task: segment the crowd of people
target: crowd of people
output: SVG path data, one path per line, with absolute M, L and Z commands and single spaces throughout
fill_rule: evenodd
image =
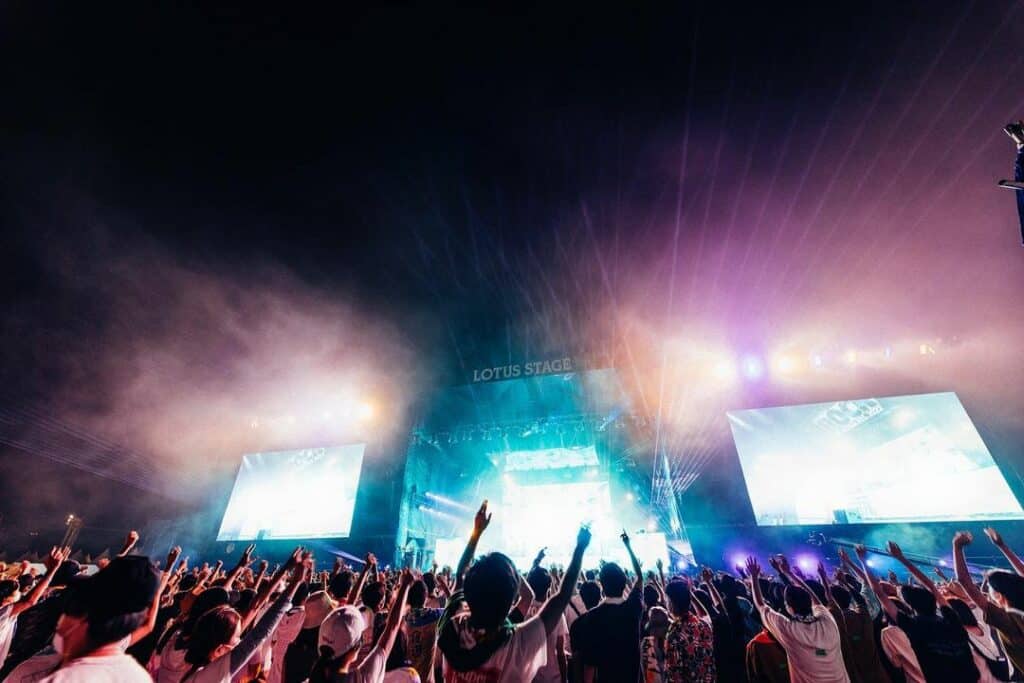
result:
M 499 551 L 476 558 L 476 547 L 491 518 L 485 501 L 475 516 L 474 529 L 458 566 L 422 572 L 381 567 L 370 554 L 358 571 L 336 559 L 332 570 L 317 570 L 312 553 L 300 547 L 278 568 L 254 559 L 255 546 L 246 547 L 234 565 L 190 566 L 177 546 L 158 562 L 132 552 L 139 538 L 133 531 L 118 555 L 88 576 L 69 558 L 69 548 L 53 548 L 39 573 L 22 564 L 0 569 L 0 679 L 13 682 L 66 681 L 189 683 L 264 681 L 271 683 L 404 682 L 488 683 L 537 682 L 708 683 L 714 682 L 963 683 L 1024 680 L 1024 563 L 992 528 L 984 531 L 1014 570 L 989 570 L 978 584 L 963 554 L 972 534 L 960 532 L 952 539 L 955 576 L 930 578 L 891 541 L 886 552 L 906 567 L 907 581 L 873 573 L 865 547 L 856 545 L 853 558 L 841 549 L 833 572 L 821 565 L 808 577 L 781 555 L 769 557 L 764 567 L 754 556 L 730 570 L 666 576 L 662 564 L 644 571 L 623 532 L 631 567 L 591 559 L 583 570 L 591 531 L 580 528 L 569 564 L 545 566 L 543 549 L 525 574 Z

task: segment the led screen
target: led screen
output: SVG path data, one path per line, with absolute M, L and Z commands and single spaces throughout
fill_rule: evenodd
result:
M 217 537 L 218 541 L 274 539 L 332 538 L 347 537 L 350 533 L 365 444 L 250 454 L 244 455 Z
M 1024 519 L 1024 512 L 956 395 L 952 392 L 856 400 L 728 412 L 729 419 L 757 525 L 782 525 L 888 523 L 1016 519 Z

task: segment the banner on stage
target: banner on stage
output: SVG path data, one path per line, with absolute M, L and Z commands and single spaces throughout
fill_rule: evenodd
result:
M 474 369 L 472 376 L 472 383 L 485 382 L 555 374 L 573 373 L 583 368 L 579 360 L 569 357 L 561 358 Z

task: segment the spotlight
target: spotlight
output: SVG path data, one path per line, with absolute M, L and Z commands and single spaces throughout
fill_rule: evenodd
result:
M 845 353 L 844 358 L 847 364 L 852 365 L 856 365 L 858 358 L 858 354 L 856 350 L 849 350 Z
M 687 567 L 687 561 L 681 558 L 677 561 L 676 565 L 677 569 L 681 570 L 685 570 Z
M 798 362 L 795 356 L 789 353 L 783 353 L 777 355 L 774 360 L 773 367 L 776 374 L 783 375 L 788 375 L 794 373 L 798 368 Z
M 824 368 L 824 357 L 820 354 L 814 354 L 812 357 L 811 362 L 814 368 L 819 369 Z
M 627 492 L 625 495 L 626 500 L 631 502 L 635 500 L 635 495 L 631 492 Z
M 761 359 L 754 355 L 747 355 L 743 361 L 743 375 L 749 380 L 756 380 L 760 379 L 764 371 L 763 363 Z
M 870 568 L 875 568 L 877 565 L 877 561 L 873 558 L 868 558 L 865 563 Z
M 357 409 L 357 416 L 359 420 L 364 421 L 371 420 L 375 413 L 374 407 L 371 403 L 363 401 L 365 402 L 360 403 Z
M 817 564 L 817 560 L 813 556 L 807 555 L 802 555 L 797 557 L 796 565 L 803 571 L 808 572 L 813 570 Z
M 735 380 L 737 374 L 736 365 L 732 359 L 722 358 L 712 366 L 712 373 L 715 379 L 725 382 L 730 382 Z

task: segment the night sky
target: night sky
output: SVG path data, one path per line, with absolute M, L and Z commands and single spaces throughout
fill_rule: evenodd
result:
M 0 510 L 13 519 L 10 493 L 35 469 L 87 457 L 53 431 L 120 455 L 96 456 L 79 467 L 150 492 L 170 487 L 188 498 L 237 464 L 239 452 L 322 437 L 324 433 L 253 434 L 251 420 L 301 412 L 329 392 L 371 396 L 381 408 L 382 432 L 399 434 L 429 387 L 461 382 L 477 367 L 570 355 L 598 355 L 619 367 L 641 406 L 679 428 L 672 446 L 687 452 L 713 418 L 690 421 L 698 391 L 677 370 L 673 348 L 698 346 L 769 354 L 781 344 L 807 350 L 891 347 L 908 351 L 900 366 L 815 384 L 761 389 L 731 398 L 726 408 L 930 390 L 957 390 L 974 418 L 1010 443 L 1021 432 L 1024 260 L 1012 195 L 994 185 L 1012 172 L 1012 144 L 999 129 L 1024 114 L 1024 3 L 993 0 L 958 3 L 773 3 L 466 7 L 434 3 L 315 7 L 164 3 L 8 3 L 0 15 L 2 212 L 0 366 Z M 40 516 L 61 513 L 68 491 L 56 482 L 36 499 Z M 941 351 L 942 362 L 923 367 L 914 352 L 925 339 Z M 1016 446 L 1005 457 L 1024 461 Z

